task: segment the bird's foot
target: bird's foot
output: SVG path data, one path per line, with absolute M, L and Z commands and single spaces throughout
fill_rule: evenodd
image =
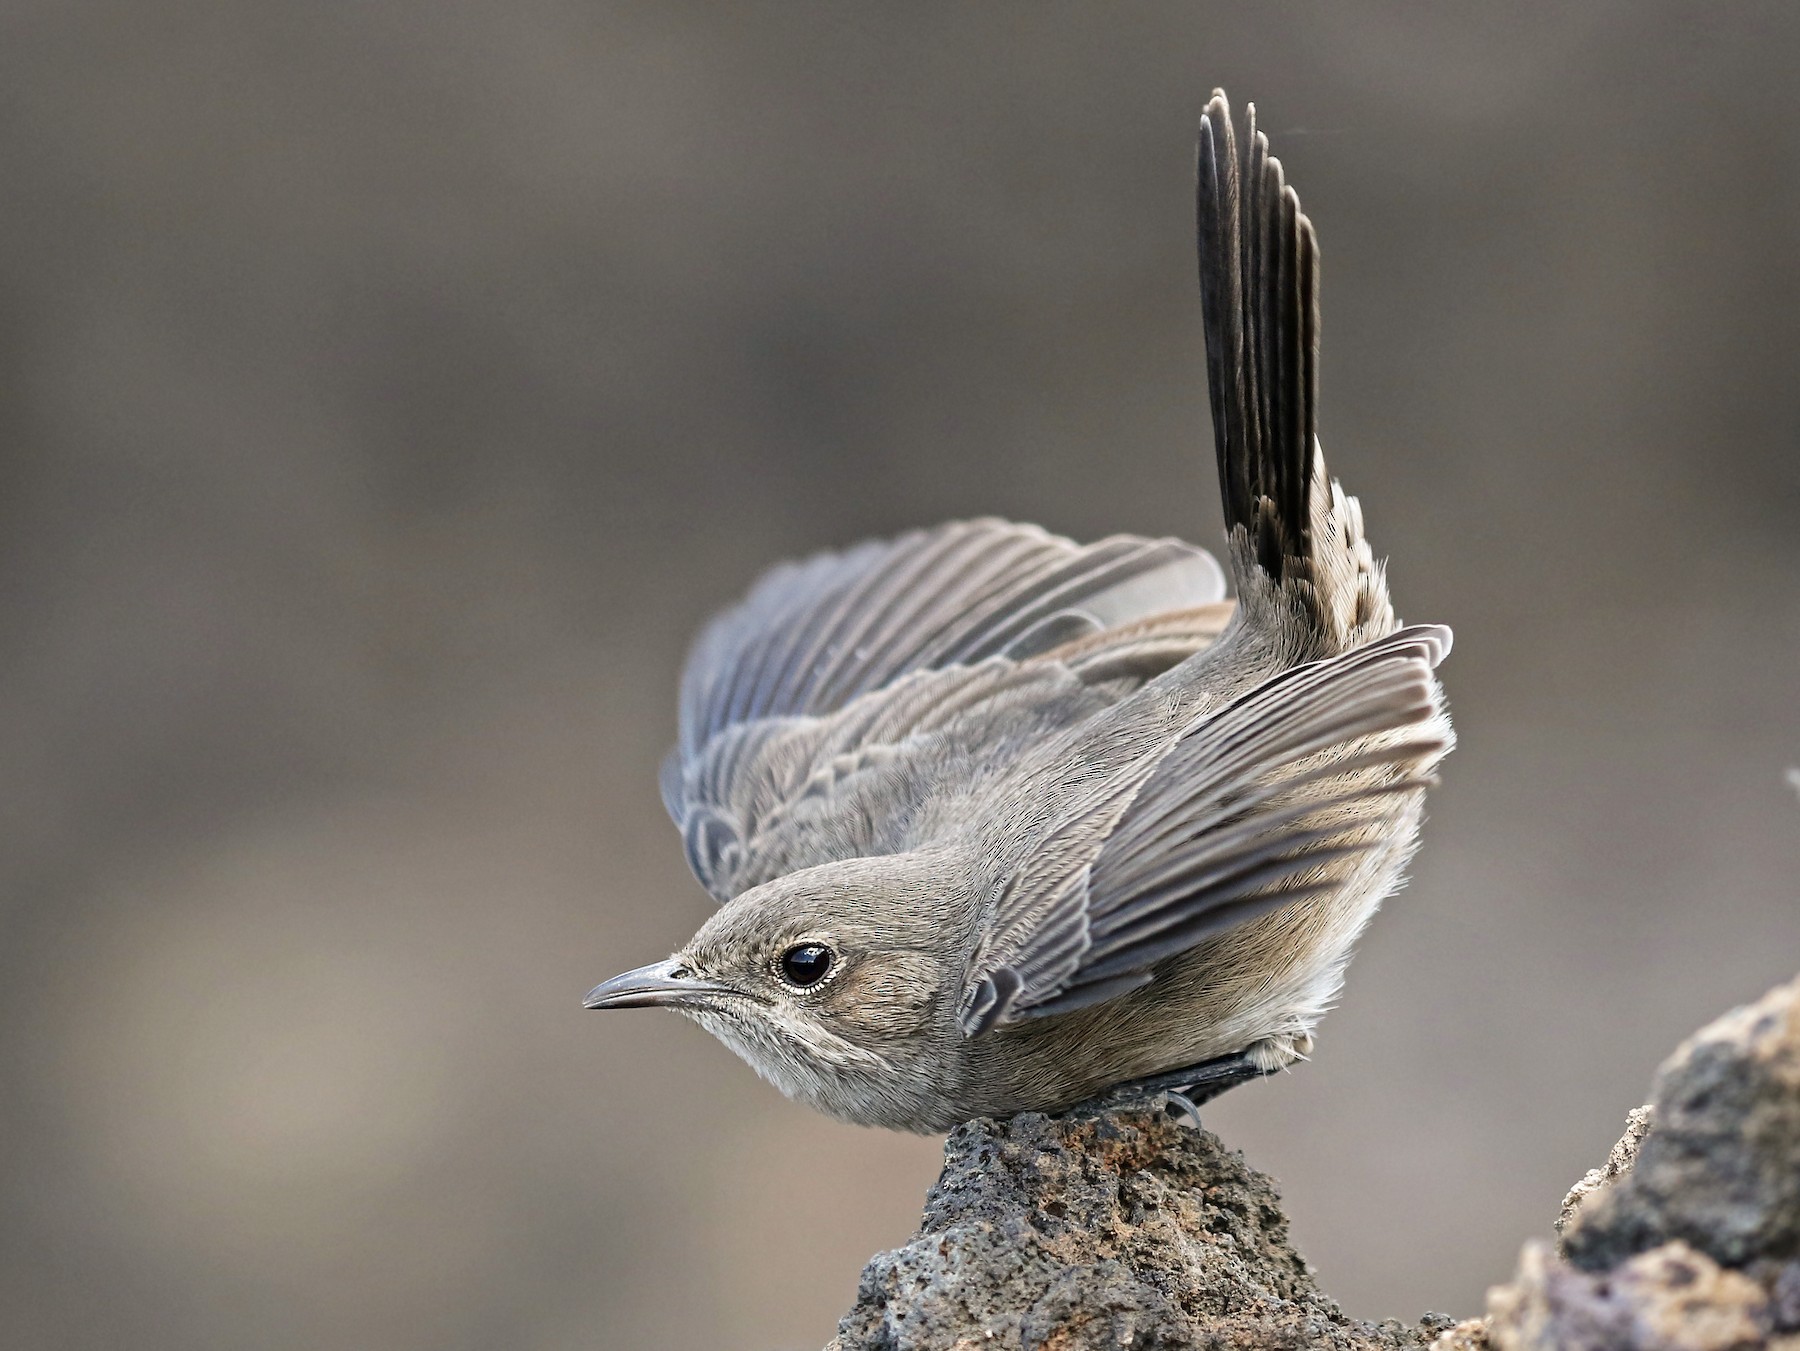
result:
M 1160 1098 L 1165 1107 L 1178 1112 L 1199 1128 L 1198 1107 L 1239 1084 L 1262 1077 L 1287 1063 L 1285 1059 L 1271 1064 L 1253 1054 L 1262 1044 L 1250 1051 L 1230 1054 L 1177 1070 L 1167 1071 L 1122 1083 L 1066 1110 L 1067 1115 L 1101 1115 L 1123 1107 L 1149 1104 Z
M 1201 1131 L 1204 1127 L 1199 1115 L 1198 1105 L 1184 1093 L 1176 1090 L 1166 1090 L 1163 1096 L 1170 1111 L 1179 1111 L 1193 1129 Z

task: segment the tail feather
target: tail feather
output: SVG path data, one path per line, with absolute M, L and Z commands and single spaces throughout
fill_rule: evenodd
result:
M 1317 441 L 1319 317 L 1319 248 L 1314 230 L 1249 109 L 1246 153 L 1240 157 L 1226 96 L 1216 90 L 1200 124 L 1197 168 L 1198 256 L 1209 386 L 1222 497 L 1241 603 L 1251 606 L 1277 599 L 1300 614 L 1318 652 L 1338 650 L 1389 632 L 1395 626 L 1381 573 L 1363 539 L 1358 504 L 1329 481 Z

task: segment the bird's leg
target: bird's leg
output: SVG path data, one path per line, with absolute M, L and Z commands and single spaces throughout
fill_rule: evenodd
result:
M 1238 1084 L 1263 1077 L 1270 1071 L 1260 1066 L 1248 1054 L 1240 1052 L 1219 1057 L 1188 1067 L 1164 1072 L 1119 1084 L 1098 1095 L 1067 1110 L 1069 1115 L 1098 1115 L 1127 1105 L 1142 1104 L 1162 1095 L 1171 1106 L 1178 1107 L 1195 1125 L 1199 1124 L 1197 1108 Z

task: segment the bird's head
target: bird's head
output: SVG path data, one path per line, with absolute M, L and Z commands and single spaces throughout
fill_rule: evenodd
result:
M 958 1037 L 953 1013 L 959 992 L 963 952 L 955 918 L 968 912 L 947 884 L 948 870 L 917 854 L 855 859 L 808 868 L 750 889 L 721 907 L 682 949 L 667 959 L 614 977 L 588 993 L 587 1008 L 672 1007 L 698 1021 L 786 1094 L 844 1119 L 872 1122 L 892 1115 L 886 1110 L 931 1090 L 932 1049 L 943 1036 Z

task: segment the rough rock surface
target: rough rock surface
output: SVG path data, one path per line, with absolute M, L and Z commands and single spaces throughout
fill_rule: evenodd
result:
M 1687 1040 L 1658 1071 L 1651 1105 L 1636 1112 L 1604 1168 L 1590 1172 L 1564 1201 L 1561 1256 L 1542 1242 L 1527 1243 L 1515 1281 L 1490 1292 L 1485 1338 L 1492 1351 L 1800 1351 L 1800 979 L 1718 1019 Z
M 1745 1351 L 1773 1345 L 1776 1328 L 1769 1289 L 1749 1275 L 1723 1267 L 1677 1239 L 1633 1256 L 1607 1272 L 1589 1273 L 1558 1259 L 1545 1242 L 1528 1242 L 1514 1283 L 1490 1291 L 1486 1339 L 1493 1351 Z
M 1317 1289 L 1303 1260 L 1287 1241 L 1287 1223 L 1272 1184 L 1211 1135 L 1151 1107 L 1098 1117 L 1050 1118 L 1037 1114 L 967 1124 L 949 1135 L 943 1176 L 927 1198 L 921 1231 L 909 1245 L 877 1256 L 864 1271 L 855 1308 L 844 1319 L 833 1351 L 941 1351 L 992 1347 L 1042 1351 L 1086 1351 L 1090 1348 L 1395 1348 L 1423 1346 L 1447 1318 L 1423 1330 L 1351 1320 Z
M 950 1134 L 943 1175 L 928 1197 L 920 1231 L 908 1245 L 872 1259 L 830 1351 L 1088 1351 L 1100 1348 L 1430 1348 L 1451 1351 L 1800 1351 L 1800 979 L 1722 1017 L 1683 1044 L 1658 1073 L 1651 1106 L 1634 1112 L 1607 1162 L 1575 1185 L 1557 1222 L 1562 1251 L 1539 1238 L 1526 1243 L 1515 1280 L 1489 1291 L 1488 1318 L 1461 1322 L 1430 1314 L 1416 1327 L 1351 1320 L 1321 1291 L 1291 1244 L 1273 1185 L 1210 1134 L 1149 1107 L 1105 1116 L 974 1121 Z
M 1654 1114 L 1653 1106 L 1647 1105 L 1632 1110 L 1628 1115 L 1626 1132 L 1613 1147 L 1606 1161 L 1601 1167 L 1589 1170 L 1566 1195 L 1555 1227 L 1558 1235 L 1564 1234 L 1576 1220 L 1587 1200 L 1630 1171 L 1639 1148 L 1650 1129 Z
M 1654 1121 L 1626 1175 L 1588 1199 L 1563 1237 L 1565 1255 L 1578 1266 L 1596 1272 L 1670 1239 L 1681 1239 L 1725 1266 L 1741 1266 L 1761 1258 L 1783 1260 L 1800 1257 L 1800 979 L 1775 989 L 1758 1002 L 1730 1012 L 1688 1039 L 1659 1070 L 1653 1092 Z

